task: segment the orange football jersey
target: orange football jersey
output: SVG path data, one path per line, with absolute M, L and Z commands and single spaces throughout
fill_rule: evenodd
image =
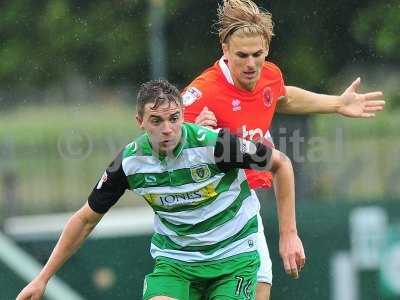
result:
M 217 128 L 229 128 L 232 133 L 244 138 L 273 145 L 269 130 L 276 107 L 278 99 L 285 95 L 284 81 L 280 69 L 274 64 L 269 62 L 265 62 L 262 69 L 260 78 L 252 92 L 241 90 L 235 87 L 229 70 L 223 57 L 211 67 L 206 70 L 191 83 L 185 89 L 182 94 L 185 107 L 185 120 L 189 122 L 194 122 L 196 118 L 205 106 L 214 113 L 218 121 Z M 270 188 L 272 184 L 272 175 L 268 172 L 263 172 L 252 170 L 246 170 L 246 174 L 251 188 Z

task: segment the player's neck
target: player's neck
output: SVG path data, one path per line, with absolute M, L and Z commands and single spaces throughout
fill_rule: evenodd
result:
M 237 89 L 248 92 L 253 92 L 256 85 L 256 82 L 246 85 L 239 82 L 237 79 L 233 78 L 234 85 Z
M 249 85 L 244 85 L 240 83 L 237 79 L 233 77 L 232 73 L 229 67 L 227 59 L 223 56 L 219 61 L 219 65 L 225 78 L 227 81 L 238 89 L 241 90 L 248 92 L 252 92 L 253 91 L 255 87 L 257 82 L 253 83 Z

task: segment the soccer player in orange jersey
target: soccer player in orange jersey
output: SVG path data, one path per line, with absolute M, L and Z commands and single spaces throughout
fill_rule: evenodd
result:
M 227 128 L 245 138 L 272 144 L 272 139 L 269 133 L 269 128 L 275 111 L 291 114 L 320 113 L 336 113 L 348 117 L 368 118 L 374 117 L 376 112 L 384 109 L 383 92 L 373 92 L 364 94 L 356 93 L 361 81 L 358 77 L 340 96 L 324 95 L 310 92 L 296 87 L 285 86 L 282 74 L 279 68 L 271 62 L 266 61 L 273 32 L 273 25 L 271 15 L 250 0 L 224 0 L 223 5 L 218 8 L 218 20 L 217 24 L 219 36 L 224 56 L 190 83 L 183 93 L 183 98 L 185 106 L 185 120 L 216 128 Z M 269 299 L 272 277 L 271 262 L 262 226 L 260 227 L 258 243 L 261 265 L 258 275 L 258 282 L 256 300 L 264 300 Z M 297 231 L 290 231 L 285 232 L 280 231 L 279 251 L 282 258 L 291 260 L 297 254 L 293 252 L 293 241 L 298 238 Z M 272 178 L 269 173 L 252 171 L 246 172 L 251 188 L 270 188 L 272 184 Z M 291 275 L 290 266 L 285 265 L 285 271 Z

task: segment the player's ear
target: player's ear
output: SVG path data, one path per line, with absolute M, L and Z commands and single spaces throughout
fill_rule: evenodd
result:
M 140 114 L 136 114 L 136 120 L 138 125 L 140 129 L 144 129 L 143 122 L 143 117 L 141 116 L 138 115 Z
M 222 50 L 225 57 L 227 57 L 229 52 L 229 47 L 228 43 L 222 43 Z

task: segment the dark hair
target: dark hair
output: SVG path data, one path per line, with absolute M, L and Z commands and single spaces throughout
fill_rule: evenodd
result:
M 156 109 L 162 104 L 166 102 L 170 104 L 172 102 L 178 105 L 182 105 L 182 98 L 180 93 L 178 89 L 173 85 L 166 80 L 161 79 L 157 80 L 152 80 L 142 84 L 140 87 L 137 97 L 137 112 L 140 117 L 143 117 L 144 112 L 144 108 L 147 103 L 155 103 L 151 109 Z

